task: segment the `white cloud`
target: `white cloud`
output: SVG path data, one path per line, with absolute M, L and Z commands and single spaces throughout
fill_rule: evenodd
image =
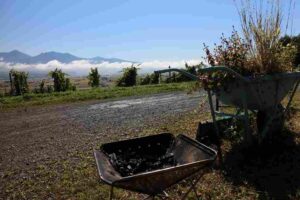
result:
M 45 64 L 26 64 L 16 63 L 18 64 L 7 63 L 0 60 L 0 75 L 6 73 L 11 69 L 26 71 L 30 73 L 34 73 L 45 74 L 54 69 L 57 68 L 61 69 L 65 72 L 72 76 L 86 76 L 88 73 L 91 67 L 95 68 L 96 66 L 99 70 L 100 74 L 107 75 L 111 75 L 120 73 L 124 67 L 129 67 L 132 63 L 128 62 L 117 62 L 111 63 L 107 62 L 97 63 L 92 63 L 87 60 L 82 60 L 74 61 L 70 63 L 62 63 L 56 60 L 53 60 Z M 163 61 L 156 60 L 152 61 L 146 61 L 141 63 L 139 67 L 140 69 L 139 73 L 150 73 L 154 71 L 154 70 L 165 69 L 169 66 L 175 68 L 179 68 L 184 67 L 186 62 L 191 65 L 198 64 L 202 61 L 200 60 L 190 60 L 184 61 L 186 60 L 174 61 Z

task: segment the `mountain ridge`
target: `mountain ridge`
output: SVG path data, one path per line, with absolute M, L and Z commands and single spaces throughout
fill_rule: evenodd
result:
M 98 56 L 90 58 L 87 58 L 79 57 L 69 53 L 64 53 L 53 51 L 44 52 L 39 54 L 35 56 L 31 56 L 27 54 L 17 50 L 13 50 L 9 52 L 0 52 L 0 61 L 5 62 L 16 64 L 16 63 L 29 64 L 44 64 L 49 62 L 53 60 L 56 60 L 62 63 L 70 63 L 74 61 L 81 60 L 87 60 L 92 62 L 93 63 L 110 62 L 108 63 L 119 62 L 130 62 L 134 63 L 136 62 L 121 59 L 117 58 L 106 58 Z

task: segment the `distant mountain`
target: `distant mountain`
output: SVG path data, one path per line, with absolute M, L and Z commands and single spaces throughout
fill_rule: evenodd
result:
M 8 52 L 0 53 L 0 61 L 8 62 L 13 63 L 25 63 L 31 59 L 32 57 L 28 55 L 17 50 L 12 50 L 14 51 Z
M 116 62 L 131 62 L 133 61 L 122 60 L 124 59 L 112 58 L 108 58 L 98 57 L 95 57 L 88 59 L 94 63 L 104 62 L 108 62 L 111 63 Z
M 31 56 L 21 52 L 17 50 L 12 50 L 14 51 L 0 53 L 0 61 L 10 63 L 15 63 L 34 64 L 38 64 L 42 63 L 44 64 L 49 62 L 53 60 L 56 60 L 62 63 L 70 63 L 77 60 L 88 60 L 93 63 L 110 62 L 108 63 L 117 62 L 132 62 L 130 61 L 124 60 L 116 58 L 105 58 L 101 57 L 85 58 L 75 56 L 71 54 L 67 53 L 54 52 L 54 51 L 42 53 L 36 56 Z
M 71 54 L 67 53 L 61 53 L 50 51 L 52 52 L 47 52 L 39 54 L 40 55 L 35 56 L 30 59 L 30 64 L 43 63 L 47 63 L 53 60 L 56 60 L 62 63 L 69 63 L 76 60 L 81 60 L 84 58 L 80 58 Z

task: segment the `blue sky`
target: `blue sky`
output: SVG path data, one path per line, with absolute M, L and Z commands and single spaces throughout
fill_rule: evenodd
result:
M 77 0 L 51 0 L 47 1 L 39 0 L 0 0 L 0 51 L 9 51 L 15 49 L 34 55 L 47 51 L 67 52 L 84 57 L 102 56 L 107 57 L 115 57 L 137 61 L 162 60 L 178 60 L 201 59 L 203 52 L 203 42 L 211 45 L 216 42 L 222 33 L 229 34 L 233 26 L 239 27 L 239 20 L 233 0 L 148 0 L 87 0 L 83 1 Z M 294 34 L 300 33 L 300 11 L 298 4 L 295 9 L 294 24 Z

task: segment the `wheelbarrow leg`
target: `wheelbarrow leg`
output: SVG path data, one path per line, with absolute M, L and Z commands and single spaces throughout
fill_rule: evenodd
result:
M 113 200 L 113 190 L 114 186 L 112 184 L 110 191 L 110 198 L 108 199 Z
M 289 111 L 290 106 L 293 98 L 299 85 L 300 81 L 300 80 L 298 81 L 297 81 L 294 87 L 294 89 L 293 89 L 288 101 L 287 105 L 285 109 L 284 115 L 286 115 Z
M 209 90 L 207 90 L 209 103 L 210 105 L 210 109 L 213 122 L 215 131 L 216 132 L 217 140 L 218 156 L 220 164 L 221 163 L 223 162 L 221 148 L 221 141 L 219 131 L 218 125 L 217 125 L 215 112 L 213 103 L 211 91 Z
M 242 100 L 243 98 L 243 102 L 244 116 L 245 136 L 246 144 L 250 146 L 252 143 L 252 135 L 250 129 L 249 116 L 248 109 L 246 92 L 244 92 L 243 95 Z
M 194 181 L 191 181 L 191 185 L 187 192 L 185 193 L 181 199 L 181 200 L 185 200 L 190 192 L 193 190 L 193 191 L 195 194 L 197 199 L 199 200 L 200 198 L 197 193 L 196 188 L 197 184 L 200 180 L 204 174 L 205 173 L 201 173 L 198 178 Z

